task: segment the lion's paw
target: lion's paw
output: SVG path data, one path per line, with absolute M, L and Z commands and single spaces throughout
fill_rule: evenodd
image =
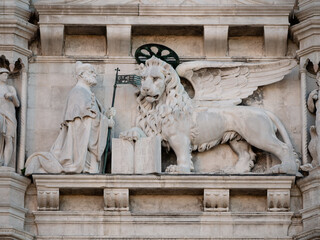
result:
M 171 165 L 167 167 L 165 171 L 167 173 L 190 173 L 190 168 L 183 167 L 176 165 Z
M 119 137 L 125 140 L 132 141 L 136 141 L 142 137 L 146 137 L 146 136 L 142 130 L 140 128 L 136 127 L 129 130 L 125 131 L 124 131 L 120 133 Z
M 279 164 L 272 167 L 266 172 L 271 173 L 276 173 L 293 174 L 297 174 L 298 170 L 296 165 L 295 164 L 291 164 L 288 163 L 284 164 Z

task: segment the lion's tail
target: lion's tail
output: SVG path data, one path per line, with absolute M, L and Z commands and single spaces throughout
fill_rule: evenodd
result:
M 282 137 L 284 142 L 293 150 L 293 146 L 290 138 L 284 126 L 277 116 L 272 113 L 273 112 L 266 111 L 267 114 L 275 125 L 277 129 Z

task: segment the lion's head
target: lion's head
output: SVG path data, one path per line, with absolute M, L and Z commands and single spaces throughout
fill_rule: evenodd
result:
M 138 96 L 137 100 L 139 105 L 138 108 L 139 114 L 137 120 L 137 124 L 148 136 L 161 135 L 163 125 L 174 121 L 174 117 L 177 113 L 181 117 L 185 114 L 189 114 L 191 110 L 191 100 L 180 82 L 180 79 L 178 75 L 171 65 L 153 56 L 153 57 L 146 61 L 145 65 L 141 64 L 140 68 L 141 82 L 140 94 Z
M 152 58 L 146 61 L 145 65 L 141 64 L 140 67 L 141 83 L 140 92 L 147 102 L 152 103 L 159 100 L 163 95 L 165 93 L 166 83 L 167 78 L 170 77 L 171 79 L 170 68 L 171 66 L 165 62 L 153 56 Z

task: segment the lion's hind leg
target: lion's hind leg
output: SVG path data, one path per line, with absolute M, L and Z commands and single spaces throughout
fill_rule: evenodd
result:
M 272 132 L 259 137 L 260 136 L 258 136 L 250 141 L 249 143 L 258 148 L 273 154 L 281 161 L 281 164 L 273 166 L 273 167 L 268 170 L 268 172 L 273 173 L 281 173 L 296 174 L 298 170 L 295 157 L 294 152 L 292 147 L 279 140 L 276 136 L 274 132 Z
M 244 140 L 233 140 L 229 142 L 230 146 L 234 152 L 238 155 L 238 160 L 235 166 L 226 170 L 227 172 L 236 173 L 241 173 L 250 172 L 254 165 L 255 155 L 251 148 L 251 145 L 249 144 Z

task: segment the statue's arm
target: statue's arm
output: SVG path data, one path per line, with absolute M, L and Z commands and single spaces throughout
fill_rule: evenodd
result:
M 15 88 L 12 86 L 8 86 L 9 92 L 8 91 L 5 95 L 6 99 L 7 99 L 13 102 L 13 103 L 15 107 L 19 107 L 20 106 L 20 102 L 17 96 L 17 94 Z
M 307 104 L 308 110 L 312 113 L 314 113 L 316 110 L 315 102 L 318 101 L 318 91 L 320 90 L 316 89 L 311 92 L 310 93 L 307 100 Z

